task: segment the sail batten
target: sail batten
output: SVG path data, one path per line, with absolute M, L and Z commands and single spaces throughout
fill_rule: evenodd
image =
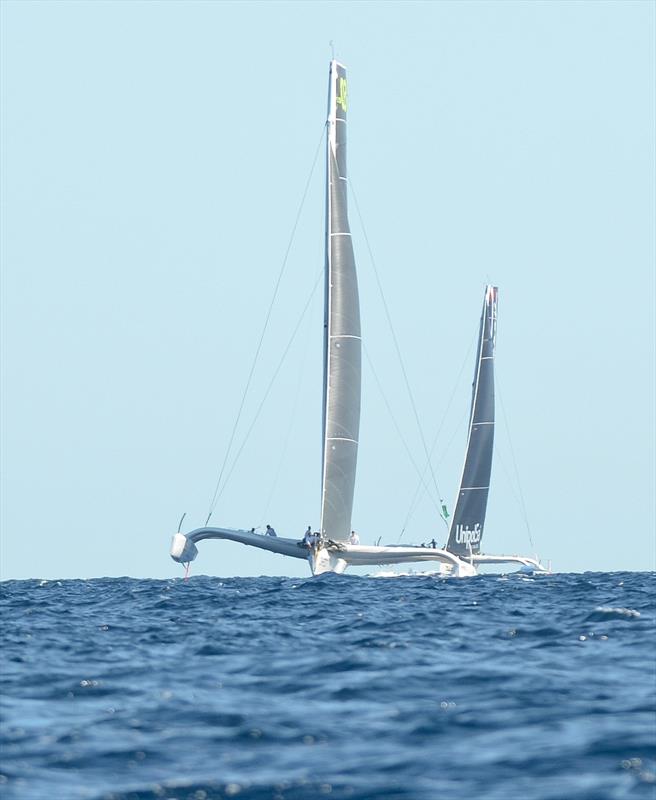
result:
M 323 454 L 321 514 L 321 532 L 327 537 L 336 541 L 346 541 L 350 535 L 360 421 L 361 365 L 361 333 L 357 277 L 347 210 L 346 145 L 347 80 L 345 67 L 334 60 L 330 66 L 327 150 L 326 255 L 324 341 Z
M 481 318 L 475 368 L 465 461 L 449 533 L 447 549 L 460 557 L 479 554 L 484 526 L 491 474 L 495 423 L 494 368 L 498 295 L 497 287 L 487 285 Z

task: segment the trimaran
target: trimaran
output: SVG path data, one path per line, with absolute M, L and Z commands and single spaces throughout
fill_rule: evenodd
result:
M 486 286 L 478 342 L 465 460 L 447 542 L 444 548 L 404 545 L 370 546 L 352 544 L 350 540 L 360 418 L 361 376 L 361 335 L 357 276 L 347 212 L 346 144 L 347 80 L 345 66 L 332 59 L 329 76 L 326 160 L 327 164 L 325 253 L 323 415 L 323 456 L 320 530 L 309 546 L 293 538 L 265 536 L 251 531 L 207 526 L 173 536 L 171 558 L 186 565 L 197 557 L 197 542 L 206 539 L 225 539 L 288 556 L 308 560 L 314 575 L 327 572 L 342 573 L 348 566 L 385 565 L 414 562 L 439 562 L 441 572 L 457 577 L 474 576 L 479 565 L 511 563 L 537 570 L 543 569 L 537 560 L 528 557 L 485 555 L 480 551 L 490 482 L 495 420 L 494 385 L 494 365 L 498 290 L 492 285 Z

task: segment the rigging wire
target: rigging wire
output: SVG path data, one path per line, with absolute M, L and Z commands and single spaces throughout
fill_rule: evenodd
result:
M 433 440 L 430 450 L 429 458 L 432 459 L 436 446 L 450 410 L 457 391 L 459 387 L 461 379 L 475 342 L 478 336 L 474 336 L 471 341 L 463 360 L 457 376 L 449 399 L 438 428 Z M 414 514 L 421 499 L 421 491 L 423 483 L 423 478 L 417 486 L 409 507 L 401 532 L 397 541 L 401 539 L 411 518 Z M 442 457 L 437 465 L 441 464 L 456 435 L 460 429 L 460 422 L 459 422 L 447 445 L 443 450 Z M 422 479 L 428 468 L 428 463 L 423 468 Z M 448 523 L 444 517 L 441 511 L 440 515 L 448 527 Z
M 458 422 L 454 429 L 450 438 L 442 452 L 442 454 L 436 465 L 438 467 L 443 463 L 457 435 L 461 433 L 462 429 L 471 413 L 471 408 L 465 407 L 462 412 Z
M 309 296 L 275 370 L 265 391 L 259 404 L 253 419 L 235 456 L 222 487 L 217 497 L 217 503 L 220 498 L 227 485 L 253 429 L 258 419 L 276 379 L 292 345 L 300 328 L 307 311 L 310 306 L 324 271 L 323 265 L 318 273 Z
M 351 176 L 349 182 L 354 199 L 357 213 L 359 218 L 375 277 L 392 337 L 408 394 L 424 450 L 425 455 L 430 468 L 431 475 L 435 489 L 441 503 L 443 503 L 443 496 L 439 489 L 430 458 L 426 442 L 408 377 L 398 341 L 383 290 L 379 275 L 360 209 L 353 181 Z
M 297 412 L 301 390 L 306 371 L 308 351 L 311 337 L 306 335 L 303 350 L 301 364 L 298 374 L 296 389 L 292 405 L 288 424 L 278 464 L 264 510 L 260 517 L 263 521 L 268 515 L 275 491 L 277 487 L 285 458 L 287 453 L 292 431 L 297 418 Z M 312 299 L 316 291 L 316 284 L 312 291 Z
M 393 424 L 399 436 L 409 458 L 431 500 L 439 513 L 439 508 L 429 488 L 424 481 L 425 468 L 423 474 L 415 461 L 409 446 L 397 422 L 372 362 L 365 344 L 363 341 L 362 345 L 366 358 L 375 380 Z
M 496 379 L 497 389 L 497 394 L 499 398 L 502 414 L 510 448 L 511 457 L 520 500 L 520 505 L 524 519 L 528 536 L 529 542 L 533 551 L 535 552 L 535 548 L 533 540 L 523 493 L 513 445 L 504 405 L 503 402 L 499 383 L 498 370 Z
M 219 491 L 224 472 L 227 464 L 255 369 L 269 323 L 274 304 L 276 299 L 294 239 L 296 231 L 308 192 L 325 132 L 325 122 L 316 148 L 313 160 L 296 216 L 275 285 L 272 297 L 267 311 L 262 329 L 245 387 L 243 391 L 239 407 L 219 474 L 209 506 L 209 511 L 205 523 L 207 525 L 223 490 Z
M 514 484 L 515 484 L 513 477 L 499 451 L 498 447 L 495 452 L 495 461 L 498 460 L 506 477 L 510 491 L 519 509 L 521 510 L 521 504 L 519 496 Z M 531 541 L 532 549 L 534 549 L 532 543 Z

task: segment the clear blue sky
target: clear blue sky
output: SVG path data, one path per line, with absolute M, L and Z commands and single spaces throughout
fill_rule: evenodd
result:
M 497 358 L 500 389 L 535 547 L 558 570 L 654 569 L 654 63 L 655 5 L 650 2 L 465 2 L 416 3 L 2 2 L 2 457 L 3 461 L 2 578 L 180 575 L 167 551 L 182 511 L 193 528 L 204 521 L 265 315 L 324 123 L 330 39 L 349 70 L 349 168 L 427 441 L 431 443 L 455 388 L 434 459 L 440 488 L 452 506 L 463 456 L 475 334 L 486 280 L 501 287 Z M 242 528 L 271 522 L 282 535 L 300 535 L 319 515 L 322 300 L 318 291 L 215 512 L 213 523 Z M 396 541 L 407 517 L 418 479 L 366 366 L 354 525 L 365 542 Z M 323 153 L 311 183 L 236 443 L 240 444 L 323 262 Z M 413 456 L 419 463 L 423 452 L 385 319 L 360 221 L 350 204 L 360 282 L 364 342 Z M 517 495 L 511 450 L 501 412 L 484 548 L 488 552 L 532 553 Z M 193 569 L 214 575 L 309 574 L 305 564 L 226 543 L 206 542 Z M 425 496 L 408 523 L 403 542 L 442 536 L 433 506 Z

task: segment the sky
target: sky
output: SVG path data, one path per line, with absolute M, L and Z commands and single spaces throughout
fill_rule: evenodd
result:
M 452 508 L 462 468 L 477 329 L 486 281 L 499 286 L 496 449 L 483 550 L 494 553 L 537 554 L 557 571 L 655 570 L 654 365 L 655 161 L 655 4 L 650 2 L 110 2 L 2 2 L 2 521 L 0 578 L 179 577 L 182 568 L 167 555 L 182 512 L 184 532 L 204 523 L 227 450 L 278 276 L 282 278 L 233 442 L 212 524 L 246 529 L 272 523 L 280 535 L 299 536 L 320 516 L 324 129 L 330 47 L 348 68 L 350 212 L 360 287 L 364 359 L 361 435 L 353 524 L 363 543 L 444 540 L 432 481 L 413 503 L 425 452 L 437 436 L 433 462 L 439 493 Z M 222 576 L 309 575 L 306 563 L 225 542 L 202 542 L 191 572 Z

